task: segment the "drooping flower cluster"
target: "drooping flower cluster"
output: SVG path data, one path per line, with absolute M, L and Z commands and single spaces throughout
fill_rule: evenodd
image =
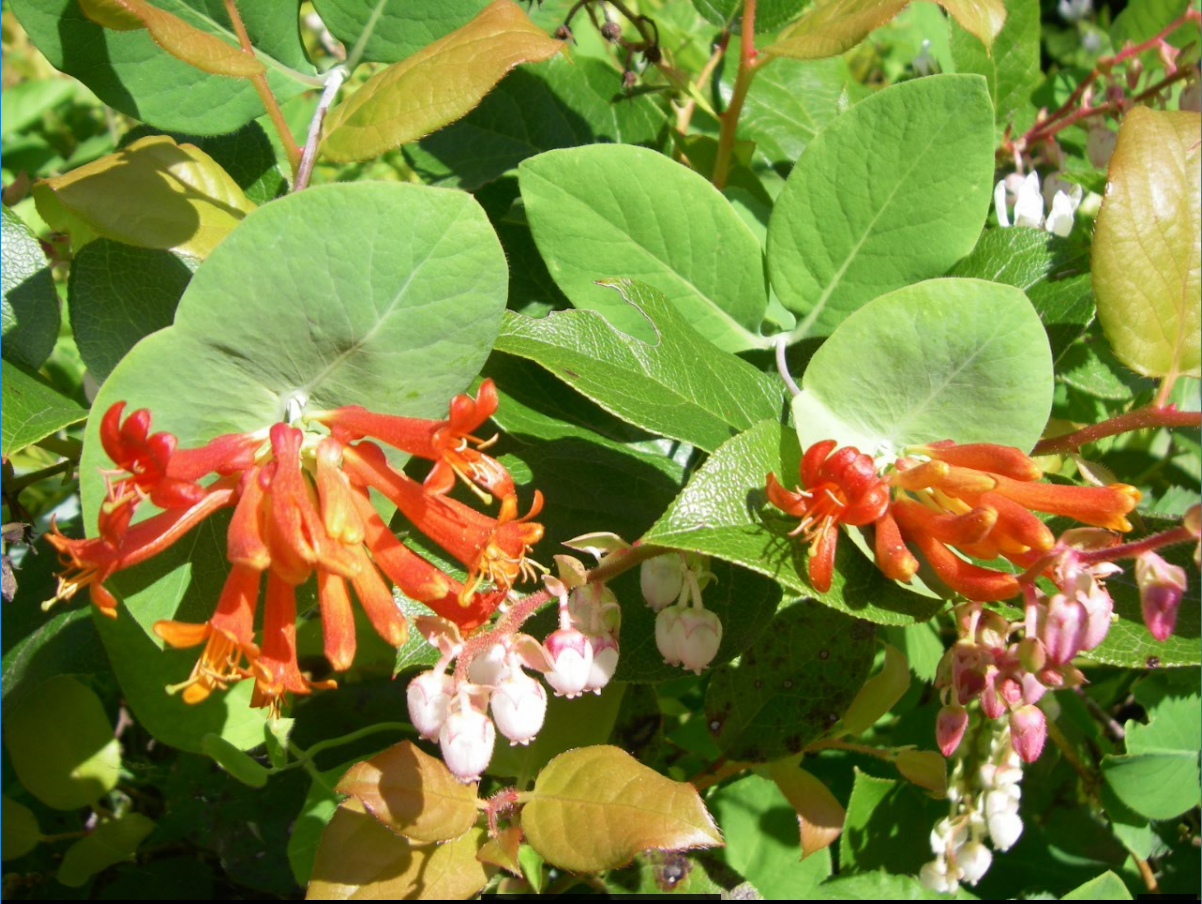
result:
M 506 469 L 480 450 L 487 444 L 472 435 L 497 408 L 496 388 L 485 380 L 476 399 L 461 394 L 451 401 L 449 419 L 440 421 L 377 415 L 356 406 L 307 416 L 303 428 L 280 422 L 261 432 L 220 436 L 199 449 L 180 449 L 171 433 L 150 433 L 150 413 L 139 409 L 122 422 L 123 402 L 106 411 L 100 430 L 101 444 L 118 469 L 109 473 L 95 539 L 71 540 L 54 531 L 50 538 L 69 568 L 60 581 L 58 598 L 66 598 L 85 585 L 100 610 L 115 616 L 118 601 L 103 584 L 113 573 L 140 563 L 171 545 L 207 516 L 224 507 L 233 507 L 226 552 L 231 568 L 213 615 L 204 625 L 160 620 L 154 631 L 175 648 L 206 645 L 191 676 L 179 686 L 186 702 L 194 703 L 246 677 L 255 680 L 254 705 L 277 709 L 286 693 L 308 693 L 314 684 L 301 674 L 296 659 L 296 588 L 314 576 L 320 605 L 325 654 L 334 670 L 348 669 L 355 654 L 352 590 L 378 634 L 395 647 L 405 642 L 408 626 L 389 585 L 466 630 L 484 624 L 516 581 L 534 571 L 526 555 L 542 535 L 542 526 L 531 521 L 542 504 L 537 491 L 531 513 L 519 519 L 515 486 Z M 468 582 L 459 582 L 404 545 L 391 532 L 370 501 L 369 490 L 381 491 L 421 532 L 467 568 Z M 369 436 L 435 464 L 423 486 L 390 466 L 384 452 Z M 499 498 L 500 514 L 494 518 L 446 496 L 458 474 L 487 502 Z M 146 499 L 164 511 L 134 524 L 134 511 Z M 255 643 L 255 612 L 265 584 L 261 643 Z
M 940 893 L 956 893 L 961 882 L 974 886 L 992 865 L 992 853 L 985 843 L 990 842 L 996 850 L 1004 852 L 1014 845 L 1024 830 L 1018 807 L 1021 799 L 1022 760 L 1013 747 L 1009 728 L 1003 727 L 988 734 L 988 751 L 980 761 L 966 756 L 957 757 L 948 788 L 951 814 L 937 823 L 931 834 L 930 842 L 935 859 L 921 867 L 919 879 L 929 888 Z
M 612 678 L 617 666 L 621 610 L 611 591 L 601 583 L 587 581 L 583 564 L 570 556 L 556 556 L 560 577 L 544 576 L 547 587 L 558 600 L 559 627 L 540 642 L 516 630 L 506 633 L 503 619 L 494 633 L 499 639 L 482 646 L 480 640 L 470 650 L 453 622 L 426 616 L 418 624 L 427 640 L 442 652 L 436 667 L 412 678 L 407 690 L 410 719 L 423 737 L 439 741 L 443 758 L 450 771 L 465 782 L 477 780 L 490 763 L 498 730 L 513 745 L 525 745 L 534 739 L 544 724 L 548 698 L 542 684 L 525 670 L 540 672 L 558 697 L 573 698 L 590 691 L 599 694 Z M 447 671 L 455 659 L 460 660 L 452 674 Z

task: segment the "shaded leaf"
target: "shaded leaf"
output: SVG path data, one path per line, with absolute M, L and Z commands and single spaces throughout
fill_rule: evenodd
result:
M 76 248 L 97 235 L 140 247 L 173 250 L 196 257 L 206 257 L 254 207 L 231 177 L 205 153 L 190 145 L 178 145 L 166 134 L 142 138 L 122 150 L 61 176 L 39 182 L 33 189 L 39 212 L 54 229 L 70 233 Z
M 14 771 L 23 786 L 46 805 L 62 810 L 71 810 L 92 804 L 116 786 L 121 766 L 121 749 L 99 699 L 93 691 L 69 676 L 58 676 L 43 683 L 6 713 L 4 719 L 4 739 Z
M 38 378 L 27 373 L 3 359 L 0 363 L 0 392 L 4 413 L 0 436 L 0 454 L 7 458 L 19 450 L 85 418 L 88 411 Z
M 837 876 L 814 890 L 813 900 L 857 900 L 872 901 L 895 900 L 926 900 L 939 901 L 948 899 L 946 895 L 928 889 L 913 876 L 896 874 L 882 870 Z
M 118 817 L 101 822 L 90 834 L 76 842 L 65 852 L 55 876 L 58 882 L 69 887 L 76 888 L 83 886 L 91 877 L 113 865 L 133 858 L 139 845 L 155 828 L 155 822 L 140 813 L 130 812 Z
M 81 357 L 93 376 L 102 381 L 140 339 L 172 323 L 177 303 L 199 263 L 194 258 L 164 250 L 141 248 L 105 239 L 99 239 L 86 244 L 74 257 L 68 281 L 69 311 L 72 329 Z
M 1093 273 L 1099 319 L 1118 359 L 1143 375 L 1173 378 L 1180 374 L 1200 375 L 1200 315 L 1197 301 L 1202 285 L 1202 217 L 1198 135 L 1202 116 L 1188 112 L 1156 112 L 1136 106 L 1124 119 L 1111 161 L 1106 195 L 1098 215 L 1094 238 Z
M 603 283 L 638 316 L 647 318 L 656 339 L 652 344 L 630 337 L 610 324 L 606 317 L 591 311 L 559 311 L 539 320 L 508 313 L 496 344 L 497 350 L 533 360 L 610 412 L 652 432 L 684 441 L 709 452 L 739 430 L 779 413 L 782 397 L 774 382 L 737 357 L 714 349 L 660 292 L 634 281 L 622 279 Z
M 323 23 L 349 49 L 358 46 L 363 62 L 395 62 L 411 55 L 470 21 L 487 4 L 489 0 L 376 0 L 370 4 L 358 0 L 316 0 L 313 4 Z
M 720 750 L 731 760 L 765 762 L 801 752 L 806 745 L 827 733 L 846 710 L 872 667 L 874 625 L 811 603 L 800 603 L 781 609 L 760 638 L 734 663 L 715 670 L 707 691 L 705 708 L 707 725 Z
M 351 767 L 335 788 L 337 792 L 350 795 L 360 801 L 369 813 L 394 832 L 420 843 L 443 841 L 461 836 L 473 826 L 477 819 L 475 784 L 465 784 L 457 780 L 439 759 L 429 756 L 411 742 L 405 741 Z
M 201 738 L 200 746 L 201 752 L 210 757 L 225 771 L 238 781 L 252 788 L 261 788 L 265 786 L 270 775 L 270 770 L 218 734 L 207 734 Z
M 1158 751 L 1127 755 L 1106 755 L 1102 761 L 1102 775 L 1108 786 L 1126 807 L 1150 820 L 1171 819 L 1198 806 L 1202 796 L 1199 780 L 1199 756 L 1194 751 Z
M 646 767 L 615 746 L 579 748 L 556 757 L 541 772 L 521 811 L 522 827 L 530 844 L 552 864 L 573 871 L 595 871 L 622 866 L 645 848 L 676 850 L 722 845 L 722 838 L 696 791 L 687 783 L 675 782 Z
M 18 858 L 32 850 L 40 841 L 42 837 L 36 816 L 30 809 L 6 796 L 0 796 L 0 860 L 9 860 Z
M 831 589 L 820 593 L 809 585 L 804 547 L 788 534 L 797 524 L 769 505 L 763 488 L 770 471 L 787 483 L 798 474 L 800 450 L 795 431 L 768 420 L 730 440 L 714 453 L 646 536 L 644 541 L 715 556 L 738 564 L 776 580 L 789 591 L 811 597 L 834 609 L 882 624 L 908 624 L 929 619 L 942 605 L 938 600 L 912 593 L 885 579 L 875 565 L 846 542 L 839 544 Z
M 839 849 L 840 864 L 847 870 L 864 871 L 884 868 L 892 872 L 907 872 L 931 857 L 929 834 L 925 829 L 948 810 L 945 803 L 931 801 L 908 783 L 876 778 L 862 772 L 857 768 L 852 792 L 847 805 L 847 815 Z M 915 826 L 923 826 L 923 831 L 914 831 Z
M 887 643 L 882 643 L 884 653 L 883 668 L 866 681 L 842 717 L 838 732 L 855 736 L 867 730 L 895 706 L 910 685 L 910 672 L 906 657 L 898 649 Z
M 842 806 L 826 786 L 812 774 L 795 766 L 789 760 L 772 764 L 771 777 L 796 812 L 800 834 L 801 856 L 802 861 L 830 846 L 841 832 L 846 814 Z
M 802 378 L 802 392 L 792 400 L 794 417 L 804 447 L 832 437 L 842 445 L 854 445 L 871 456 L 889 455 L 906 446 L 950 438 L 959 443 L 989 442 L 1029 450 L 1040 438 L 1051 408 L 1053 384 L 1050 349 L 1042 322 L 1024 294 L 1013 287 L 971 279 L 933 279 L 881 296 L 849 317 L 814 355 Z
M 3 354 L 5 358 L 32 368 L 39 368 L 51 353 L 58 335 L 60 318 L 58 297 L 48 263 L 40 243 L 26 224 L 6 205 L 0 211 L 0 289 L 3 295 L 0 304 L 0 334 L 3 338 Z
M 477 853 L 477 857 L 481 862 L 505 869 L 517 877 L 523 877 L 523 872 L 519 857 L 519 849 L 522 839 L 521 829 L 515 825 L 500 830 L 497 836 L 486 840 Z
M 143 0 L 78 0 L 81 8 L 88 17 L 107 28 L 126 31 L 144 27 L 157 44 L 173 56 L 206 72 L 226 76 L 247 78 L 264 74 L 267 68 L 254 56 L 243 52 L 240 46 L 232 45 L 209 33 L 193 26 L 178 17 Z
M 1019 134 L 1034 122 L 1035 107 L 1030 97 L 1042 80 L 1040 68 L 1040 5 L 1038 0 L 1005 0 L 1006 22 L 991 48 L 980 40 L 980 36 L 963 27 L 964 23 L 950 22 L 949 45 L 957 72 L 978 74 L 985 77 L 999 132 L 1006 124 L 1012 124 L 1014 133 Z
M 775 32 L 798 15 L 805 4 L 805 0 L 760 0 L 756 8 L 755 31 L 760 34 Z M 706 19 L 715 25 L 724 26 L 732 23 L 736 26 L 735 33 L 739 33 L 742 4 L 742 0 L 692 0 L 694 8 Z
M 390 831 L 362 810 L 359 801 L 351 800 L 340 806 L 326 827 L 316 854 L 306 897 L 311 900 L 395 900 L 417 897 L 429 899 L 462 900 L 472 897 L 487 883 L 490 873 L 488 868 L 475 857 L 486 836 L 484 830 L 476 829 L 454 841 L 439 845 L 417 846 Z
M 559 52 L 564 44 L 551 38 L 531 22 L 522 9 L 510 0 L 495 0 L 467 24 L 376 75 L 350 97 L 332 109 L 326 120 L 321 151 L 328 159 L 345 162 L 371 159 L 386 151 L 422 137 L 462 117 L 475 106 L 510 69 L 521 63 L 542 61 Z
M 724 197 L 701 175 L 653 150 L 620 145 L 593 145 L 547 152 L 521 163 L 518 178 L 534 238 L 553 278 L 575 307 L 601 311 L 613 326 L 639 339 L 650 340 L 654 335 L 642 316 L 597 282 L 622 276 L 662 292 L 699 334 L 728 352 L 762 346 L 759 329 L 768 305 L 760 243 Z
M 876 296 L 942 273 L 975 246 L 988 211 L 993 170 L 992 113 L 982 80 L 973 76 L 941 75 L 904 82 L 871 95 L 829 123 L 809 145 L 793 169 L 768 222 L 767 259 L 772 287 L 786 307 L 804 317 L 793 336 L 828 335 L 841 320 Z M 841 178 L 832 181 L 829 173 L 838 171 Z

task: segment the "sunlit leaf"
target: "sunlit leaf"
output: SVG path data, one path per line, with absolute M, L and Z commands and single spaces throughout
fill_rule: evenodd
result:
M 521 821 L 529 843 L 552 864 L 573 871 L 596 871 L 625 865 L 642 849 L 680 850 L 721 845 L 721 835 L 694 788 L 686 783 L 672 781 L 638 762 L 626 752 L 610 745 L 575 749 L 553 759 L 540 774 L 523 807 Z
M 844 809 L 825 784 L 806 770 L 797 767 L 788 761 L 773 763 L 770 772 L 772 778 L 796 812 L 800 834 L 801 856 L 803 860 L 832 844 L 841 832 L 846 814 Z
M 992 47 L 963 21 L 950 23 L 949 48 L 957 72 L 985 76 L 999 131 L 1009 124 L 1014 133 L 1019 134 L 1034 122 L 1036 107 L 1030 97 L 1042 81 L 1040 62 L 1040 0 L 1005 0 L 1005 23 Z M 996 0 L 996 6 L 1001 10 L 1002 0 Z
M 1119 360 L 1141 374 L 1171 379 L 1181 374 L 1200 375 L 1200 317 L 1198 299 L 1202 285 L 1202 210 L 1198 136 L 1202 117 L 1192 112 L 1156 112 L 1137 106 L 1124 117 L 1110 167 L 1107 191 L 1098 215 L 1094 239 L 1093 273 L 1099 320 Z
M 434 842 L 457 838 L 469 830 L 479 815 L 476 805 L 475 785 L 459 782 L 440 760 L 425 753 L 411 742 L 405 741 L 351 767 L 336 787 L 336 791 L 357 798 L 371 814 L 388 828 L 417 842 Z
M 143 0 L 79 0 L 81 8 L 89 18 L 106 27 L 122 31 L 144 26 L 157 44 L 173 56 L 206 72 L 235 77 L 250 77 L 263 74 L 267 68 L 254 55 L 245 53 L 240 47 L 232 45 Z
M 66 397 L 40 379 L 3 360 L 0 364 L 0 398 L 3 406 L 4 416 L 0 432 L 0 453 L 7 457 L 27 446 L 65 427 L 83 420 L 88 412 L 76 402 Z
M 60 319 L 59 302 L 48 262 L 40 244 L 27 225 L 6 205 L 0 208 L 0 235 L 3 241 L 0 256 L 0 286 L 3 296 L 0 305 L 0 333 L 3 337 L 3 356 L 31 368 L 40 368 L 52 350 L 58 335 Z
M 326 120 L 322 153 L 334 161 L 366 160 L 424 136 L 465 115 L 516 64 L 546 60 L 563 48 L 563 43 L 553 39 L 531 22 L 522 9 L 510 0 L 495 0 L 470 22 L 374 76 L 355 93 L 332 110 Z
M 210 757 L 235 779 L 253 788 L 261 788 L 265 786 L 270 775 L 269 769 L 227 740 L 216 734 L 207 734 L 201 740 L 201 751 Z
M 205 153 L 190 145 L 178 145 L 167 135 L 145 137 L 121 150 L 61 176 L 40 182 L 33 189 L 39 212 L 57 230 L 71 233 L 76 248 L 97 235 L 144 248 L 175 250 L 196 257 L 206 257 L 247 214 L 256 208 L 233 179 Z

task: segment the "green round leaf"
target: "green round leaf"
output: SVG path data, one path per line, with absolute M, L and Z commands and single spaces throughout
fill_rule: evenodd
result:
M 132 858 L 141 842 L 155 829 L 155 823 L 144 815 L 134 812 L 102 823 L 86 837 L 79 840 L 67 850 L 56 874 L 56 879 L 64 885 L 74 888 L 82 887 L 89 878 L 115 864 Z
M 44 803 L 57 809 L 72 810 L 91 804 L 116 787 L 121 765 L 121 749 L 99 699 L 93 691 L 69 676 L 60 676 L 51 679 L 26 696 L 6 714 L 4 721 L 4 742 L 8 749 L 12 765 L 22 785 Z
M 30 809 L 6 796 L 0 796 L 0 860 L 11 860 L 22 856 L 34 848 L 42 838 L 36 816 Z
M 803 448 L 830 437 L 876 457 L 910 445 L 950 438 L 960 443 L 989 442 L 1029 450 L 1041 436 L 1051 407 L 1053 384 L 1049 340 L 1037 313 L 1020 289 L 974 279 L 940 279 L 923 282 L 878 298 L 847 319 L 813 357 L 803 376 L 801 393 L 793 401 L 794 417 Z
M 710 683 L 705 705 L 707 725 L 720 749 L 732 760 L 766 762 L 797 752 L 835 726 L 867 678 L 875 650 L 873 625 L 818 605 L 802 603 L 782 609 L 758 641 L 745 652 L 738 663 L 717 669 Z
M 83 14 L 75 0 L 14 0 L 12 10 L 37 47 L 55 67 L 80 79 L 108 106 L 160 128 L 207 134 L 227 133 L 263 115 L 263 104 L 250 81 L 205 73 L 161 49 L 146 30 L 115 31 L 101 27 Z M 268 81 L 276 100 L 283 102 L 311 86 L 315 71 L 308 61 L 300 38 L 295 5 L 284 2 L 243 4 L 239 9 L 258 56 L 267 66 Z M 222 4 L 195 0 L 160 0 L 156 5 L 190 24 L 237 47 L 238 40 L 224 14 Z
M 347 48 L 358 47 L 363 62 L 395 62 L 410 56 L 421 48 L 467 23 L 488 4 L 488 0 L 377 0 L 369 3 L 362 0 L 316 0 L 313 4 L 323 23 Z
M 59 304 L 48 262 L 39 242 L 30 229 L 8 206 L 0 209 L 0 286 L 2 293 L 0 309 L 0 333 L 3 337 L 3 353 L 5 358 L 32 368 L 40 368 L 53 349 L 58 333 L 60 319 Z
M 988 211 L 993 173 L 993 116 L 984 82 L 976 76 L 941 75 L 906 82 L 873 94 L 830 122 L 809 145 L 792 171 L 768 224 L 768 269 L 773 288 L 786 308 L 805 316 L 795 335 L 828 335 L 845 316 L 878 295 L 928 277 L 938 276 L 974 247 Z

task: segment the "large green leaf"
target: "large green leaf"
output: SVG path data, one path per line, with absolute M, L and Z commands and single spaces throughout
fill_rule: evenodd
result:
M 231 131 L 265 114 L 262 103 L 250 81 L 206 73 L 162 50 L 146 30 L 118 31 L 103 28 L 86 17 L 74 0 L 16 0 L 10 6 L 38 48 L 57 68 L 80 79 L 109 106 L 160 128 L 213 135 Z M 307 59 L 297 25 L 297 4 L 281 0 L 277 2 L 245 4 L 239 9 L 259 58 L 266 66 L 268 81 L 278 101 L 287 100 L 314 84 L 314 69 Z M 221 4 L 200 0 L 157 0 L 154 5 L 233 46 L 239 44 Z
M 547 152 L 522 163 L 518 174 L 532 232 L 553 278 L 576 307 L 601 311 L 617 329 L 647 340 L 653 333 L 643 317 L 596 281 L 620 277 L 641 281 L 663 293 L 702 336 L 729 352 L 763 345 L 758 332 L 768 303 L 759 241 L 722 195 L 699 174 L 650 149 L 616 145 L 595 145 Z
M 835 726 L 869 674 L 875 650 L 874 625 L 812 603 L 798 603 L 780 611 L 761 637 L 742 656 L 738 663 L 717 668 L 709 685 L 705 706 L 707 725 L 720 749 L 732 760 L 766 762 L 797 753 Z
M 588 311 L 563 311 L 538 319 L 507 313 L 496 349 L 535 361 L 613 414 L 657 434 L 681 440 L 710 452 L 735 433 L 780 412 L 783 397 L 773 382 L 747 363 L 710 345 L 695 330 L 687 318 L 658 291 L 629 279 L 606 281 L 598 290 L 610 293 L 618 303 L 649 326 L 651 342 L 633 338 L 612 325 L 610 316 Z
M 100 700 L 93 691 L 70 676 L 59 675 L 43 683 L 6 713 L 4 719 L 4 740 L 13 769 L 24 788 L 50 807 L 63 810 L 72 810 L 92 804 L 116 786 L 121 768 L 121 748 Z
M 488 0 L 316 0 L 313 4 L 323 23 L 349 50 L 358 49 L 360 61 L 389 63 L 401 60 L 465 24 L 487 5 Z
M 62 861 L 56 873 L 57 881 L 68 887 L 80 888 L 94 875 L 120 862 L 133 859 L 139 845 L 155 829 L 155 823 L 145 815 L 135 812 L 128 812 L 100 823 L 91 833 L 76 842 L 64 852 Z
M 773 33 L 798 16 L 805 4 L 805 0 L 760 0 L 756 8 L 755 30 L 757 34 Z M 713 24 L 723 26 L 733 23 L 738 26 L 744 0 L 692 0 L 694 8 Z
M 992 112 L 982 79 L 970 76 L 946 75 L 914 80 L 888 88 L 865 99 L 827 125 L 809 145 L 794 168 L 772 214 L 768 230 L 768 268 L 773 288 L 784 305 L 805 318 L 793 335 L 828 335 L 841 320 L 879 294 L 942 273 L 975 246 L 988 210 L 993 169 Z
M 844 829 L 839 844 L 839 861 L 849 871 L 868 871 L 882 868 L 895 873 L 908 872 L 931 856 L 930 840 L 926 828 L 938 818 L 935 814 L 946 815 L 946 804 L 931 801 L 908 782 L 876 778 L 857 769 L 852 793 L 848 801 Z
M 553 865 L 573 871 L 595 871 L 623 866 L 644 848 L 679 850 L 722 845 L 722 837 L 695 789 L 687 783 L 672 781 L 644 765 L 618 747 L 598 746 L 571 750 L 553 759 L 541 772 L 532 791 L 527 793 L 521 816 L 523 830 L 531 846 Z
M 195 259 L 163 250 L 140 248 L 105 239 L 89 242 L 75 257 L 70 272 L 68 293 L 71 326 L 82 359 L 97 380 L 103 381 L 129 350 L 144 336 L 171 325 L 177 304 L 198 264 Z
M 1198 298 L 1202 285 L 1202 209 L 1198 139 L 1201 117 L 1193 112 L 1156 112 L 1137 106 L 1124 118 L 1110 166 L 1106 196 L 1098 215 L 1094 240 L 1093 273 L 1099 319 L 1118 358 L 1139 373 L 1172 379 L 1181 374 L 1200 375 L 1200 318 Z
M 1097 877 L 1081 885 L 1062 896 L 1060 900 L 1133 900 L 1132 895 L 1120 878 L 1113 872 L 1108 870 Z
M 0 664 L 3 670 L 2 697 L 3 713 L 7 712 L 45 681 L 58 675 L 106 673 L 110 668 L 107 657 L 93 626 L 88 607 L 77 607 L 45 619 L 39 627 L 15 643 L 6 651 Z M 39 600 L 35 597 L 25 598 L 20 595 L 24 590 L 24 576 L 18 593 L 18 605 L 32 607 Z M 38 543 L 38 554 L 50 559 L 55 553 L 45 542 Z
M 804 547 L 787 533 L 797 525 L 769 504 L 763 489 L 770 471 L 788 486 L 796 482 L 801 451 L 794 431 L 774 421 L 766 421 L 732 439 L 715 452 L 644 539 L 662 545 L 704 553 L 742 565 L 774 579 L 791 592 L 806 595 L 843 612 L 881 624 L 908 624 L 929 619 L 941 605 L 939 601 L 909 592 L 883 577 L 875 565 L 854 549 L 846 537 L 839 547 L 830 591 L 818 592 L 809 585 Z
M 1196 751 L 1159 751 L 1118 756 L 1108 755 L 1102 759 L 1102 775 L 1108 786 L 1125 806 L 1149 820 L 1169 819 L 1178 816 L 1198 806 L 1202 796 L 1199 780 L 1199 759 Z
M 40 367 L 52 351 L 58 334 L 60 318 L 59 304 L 48 262 L 39 242 L 30 229 L 9 207 L 0 208 L 0 287 L 2 294 L 0 305 L 0 332 L 5 358 L 32 368 Z
M 313 188 L 261 208 L 238 228 L 196 274 L 179 304 L 174 325 L 142 340 L 111 374 L 96 398 L 95 410 L 104 412 L 117 400 L 152 411 L 154 429 L 175 433 L 184 447 L 198 445 L 221 433 L 260 430 L 285 417 L 290 408 L 317 410 L 357 403 L 377 411 L 428 417 L 444 416 L 449 398 L 465 388 L 487 357 L 503 310 L 507 278 L 504 257 L 484 213 L 469 195 L 412 185 L 363 183 Z M 133 707 L 183 706 L 160 689 L 187 676 L 189 653 L 162 655 L 174 677 L 143 680 L 144 667 L 122 666 L 132 657 L 154 654 L 158 641 L 147 636 L 155 619 L 178 617 L 203 620 L 209 616 L 227 570 L 221 526 L 214 520 L 165 554 L 113 581 L 141 628 L 131 632 L 103 631 L 124 688 L 135 679 L 144 693 Z M 110 466 L 97 443 L 98 416 L 89 426 L 80 472 L 86 524 L 92 524 L 104 488 L 99 469 Z M 172 743 L 185 746 L 194 732 L 181 727 Z M 174 730 L 165 719 L 159 730 Z
M 444 183 L 471 190 L 502 175 L 527 158 L 548 150 L 605 142 L 642 145 L 654 145 L 666 117 L 648 94 L 628 96 L 620 91 L 620 72 L 599 59 L 584 57 L 572 60 L 557 55 L 540 66 L 511 72 L 468 116 L 406 148 L 406 154 L 427 183 Z
M 1005 0 L 1006 20 L 992 48 L 987 48 L 978 38 L 954 21 L 949 21 L 951 51 L 957 72 L 979 74 L 985 77 L 999 130 L 1007 124 L 1013 124 L 1015 133 L 1019 134 L 1034 122 L 1035 109 L 1030 96 L 1042 80 L 1040 68 L 1040 0 Z
M 468 23 L 416 53 L 378 73 L 352 95 L 329 112 L 320 151 L 334 161 L 365 161 L 435 131 L 467 114 L 516 64 L 546 60 L 564 47 L 531 22 L 523 10 L 510 0 L 495 0 Z
M 949 438 L 961 443 L 988 442 L 1030 449 L 1042 434 L 1051 406 L 1053 382 L 1048 338 L 1035 310 L 1022 292 L 1013 287 L 971 279 L 940 279 L 926 281 L 882 296 L 849 317 L 813 357 L 802 379 L 802 391 L 793 401 L 794 418 L 804 447 L 830 437 L 874 456 L 890 455 L 901 447 Z
M 88 412 L 77 403 L 61 394 L 48 384 L 5 360 L 0 360 L 0 396 L 4 413 L 0 434 L 0 454 L 7 458 L 19 450 L 85 418 Z

